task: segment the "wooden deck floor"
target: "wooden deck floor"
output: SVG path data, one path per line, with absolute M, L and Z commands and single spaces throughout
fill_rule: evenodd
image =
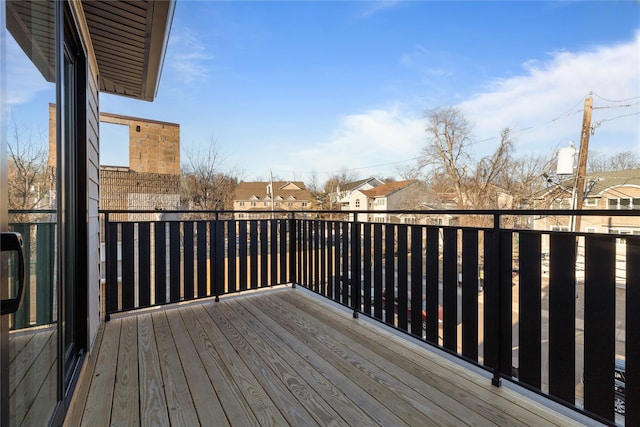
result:
M 474 372 L 362 319 L 352 319 L 350 313 L 320 301 L 303 289 L 282 288 L 204 303 L 174 306 L 151 312 L 114 318 L 104 326 L 77 390 L 65 424 L 93 426 L 122 425 L 222 426 L 311 425 L 391 426 L 462 425 L 582 425 L 575 420 L 558 413 L 506 387 L 494 388 L 487 377 Z

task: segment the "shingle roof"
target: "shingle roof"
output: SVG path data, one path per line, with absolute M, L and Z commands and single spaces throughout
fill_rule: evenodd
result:
M 609 188 L 630 185 L 640 186 L 640 169 L 631 169 L 629 170 L 591 173 L 586 174 L 586 180 L 587 184 L 595 181 L 594 185 L 589 193 L 592 196 L 600 195 Z
M 274 194 L 276 198 L 279 196 L 285 199 L 293 197 L 297 200 L 311 200 L 311 194 L 309 190 L 307 190 L 303 182 L 283 181 L 278 182 L 273 182 Z M 236 186 L 234 200 L 250 200 L 254 196 L 259 200 L 267 199 L 267 187 L 270 182 L 241 182 Z
M 388 196 L 400 190 L 419 181 L 416 180 L 408 180 L 406 181 L 390 182 L 368 190 L 363 190 L 362 193 L 369 197 L 383 197 Z
M 371 178 L 368 178 L 343 184 L 343 186 L 339 189 L 342 191 L 351 191 L 356 189 L 363 185 L 368 183 L 372 185 L 374 187 L 381 185 L 381 181 L 378 179 L 373 177 L 369 177 Z
M 585 178 L 586 186 L 589 191 L 586 196 L 594 197 L 599 196 L 608 189 L 627 185 L 640 186 L 640 169 L 629 169 L 620 171 L 594 172 L 587 173 Z M 572 177 L 561 181 L 557 186 L 553 186 L 540 191 L 533 196 L 540 199 L 546 195 L 560 191 L 571 193 L 576 179 Z M 594 185 L 589 189 L 590 184 Z

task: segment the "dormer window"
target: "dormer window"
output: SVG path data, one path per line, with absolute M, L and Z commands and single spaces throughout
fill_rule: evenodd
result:
M 359 208 L 361 203 L 360 200 L 361 199 L 356 199 L 355 202 L 355 207 L 358 208 Z

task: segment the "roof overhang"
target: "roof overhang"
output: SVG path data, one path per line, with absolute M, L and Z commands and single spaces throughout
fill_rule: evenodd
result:
M 150 101 L 155 98 L 159 84 L 175 8 L 175 0 L 144 1 L 140 0 L 112 2 L 108 1 L 83 0 L 82 3 L 99 71 L 99 87 L 101 92 L 125 96 Z
M 86 22 L 90 41 L 98 68 L 99 88 L 101 92 L 125 96 L 148 101 L 152 101 L 156 96 L 167 46 L 175 8 L 175 0 L 158 0 L 154 1 L 136 0 L 122 1 L 82 0 L 82 9 Z M 55 80 L 54 41 L 55 34 L 54 13 L 54 2 L 31 2 L 11 0 L 7 2 L 7 27 L 23 50 L 39 70 L 47 81 Z

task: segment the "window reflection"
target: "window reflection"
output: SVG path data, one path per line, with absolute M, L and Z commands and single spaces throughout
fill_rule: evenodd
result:
M 3 101 L 6 121 L 5 134 L 6 147 L 7 193 L 1 196 L 7 198 L 9 210 L 9 229 L 22 233 L 26 260 L 25 291 L 20 309 L 9 320 L 9 425 L 46 425 L 53 414 L 58 398 L 58 349 L 56 305 L 56 253 L 55 168 L 55 121 L 50 122 L 50 111 L 56 100 L 55 33 L 55 1 L 19 1 L 11 0 L 4 3 L 6 28 L 2 28 L 6 48 L 1 59 L 5 67 L 6 96 Z

